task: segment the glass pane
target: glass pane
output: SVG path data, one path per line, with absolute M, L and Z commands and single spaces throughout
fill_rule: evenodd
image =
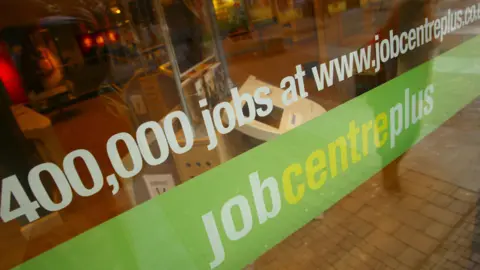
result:
M 71 1 L 0 0 L 0 128 L 0 269 L 53 269 L 398 269 L 480 269 L 477 210 L 480 159 L 478 25 L 480 5 L 473 1 L 401 0 L 135 0 L 118 1 L 88 0 Z

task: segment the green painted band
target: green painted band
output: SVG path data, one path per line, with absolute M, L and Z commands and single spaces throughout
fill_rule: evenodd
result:
M 198 177 L 186 183 L 68 241 L 21 265 L 16 269 L 129 269 L 210 269 L 212 265 L 217 269 L 238 269 L 251 262 L 334 204 L 443 123 L 478 96 L 480 81 L 480 65 L 476 65 L 480 38 L 476 37 L 391 81 L 333 110 Z

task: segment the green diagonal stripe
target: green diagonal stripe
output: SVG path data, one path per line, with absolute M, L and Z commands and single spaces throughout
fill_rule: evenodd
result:
M 253 261 L 263 253 L 297 230 L 350 192 L 377 172 L 389 162 L 406 151 L 411 145 L 430 133 L 478 96 L 480 81 L 480 59 L 473 55 L 480 47 L 480 38 L 474 38 L 413 70 L 325 114 L 206 173 L 91 230 L 21 265 L 16 269 L 82 269 L 210 269 L 209 264 L 214 258 L 202 219 L 203 215 L 212 210 L 225 250 L 225 260 L 215 269 L 238 269 Z M 348 167 L 344 172 L 338 160 L 338 175 L 332 179 L 328 166 L 326 183 L 320 189 L 312 190 L 306 186 L 306 160 L 315 150 L 322 150 L 328 155 L 328 144 L 349 133 L 349 122 L 354 121 L 358 125 L 374 120 L 375 116 L 383 112 L 390 118 L 390 108 L 404 101 L 404 89 L 409 88 L 411 93 L 415 94 L 426 88 L 428 76 L 436 89 L 433 94 L 434 104 L 433 111 L 428 115 L 424 116 L 420 124 L 412 125 L 396 139 L 396 148 L 390 149 L 390 139 L 378 150 L 373 143 L 373 136 L 369 137 L 368 155 L 362 155 L 361 160 L 354 164 L 351 157 L 352 143 L 348 148 Z M 226 201 L 240 194 L 248 200 L 254 226 L 245 237 L 235 241 L 227 239 L 219 214 Z M 260 225 L 249 180 L 250 173 L 258 171 L 261 181 L 271 176 L 277 180 L 281 198 L 281 209 L 279 214 Z M 302 167 L 303 173 L 292 180 L 293 186 L 304 184 L 306 188 L 303 196 L 297 204 L 289 204 L 286 199 L 282 179 L 283 171 L 292 164 L 297 163 Z M 243 227 L 238 208 L 233 208 L 232 214 L 238 231 Z M 359 138 L 356 150 L 362 153 L 363 141 Z M 265 197 L 268 202 L 270 194 L 266 191 Z

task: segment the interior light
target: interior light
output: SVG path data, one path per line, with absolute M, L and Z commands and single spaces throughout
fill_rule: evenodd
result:
M 113 7 L 110 9 L 112 13 L 119 14 L 121 14 L 121 10 L 117 7 Z
M 86 49 L 90 49 L 94 44 L 92 43 L 94 43 L 93 39 L 89 36 L 85 36 L 87 37 L 84 37 L 82 41 L 83 45 Z
M 116 35 L 113 31 L 109 31 L 107 35 L 109 40 L 113 42 L 117 41 L 117 39 Z
M 103 36 L 101 35 L 100 35 L 96 37 L 96 44 L 99 46 L 103 46 L 105 44 L 105 40 Z

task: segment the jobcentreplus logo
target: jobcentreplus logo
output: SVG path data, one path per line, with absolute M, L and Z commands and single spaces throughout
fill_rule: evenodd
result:
M 284 203 L 295 205 L 300 203 L 307 192 L 319 191 L 327 181 L 333 181 L 338 176 L 340 170 L 346 174 L 351 166 L 362 166 L 362 162 L 369 154 L 370 145 L 374 145 L 376 149 L 388 146 L 392 149 L 397 146 L 397 138 L 405 131 L 418 124 L 424 116 L 431 114 L 434 108 L 434 84 L 430 85 L 412 95 L 409 88 L 404 90 L 404 99 L 393 106 L 387 111 L 378 113 L 375 118 L 363 123 L 358 123 L 353 119 L 349 124 L 348 133 L 340 136 L 333 141 L 327 144 L 325 148 L 313 149 L 310 155 L 306 156 L 304 163 L 293 163 L 284 168 L 281 179 L 277 179 L 271 176 L 262 180 L 258 171 L 252 172 L 249 176 L 253 202 L 249 202 L 246 196 L 238 195 L 226 201 L 221 208 L 210 211 L 202 216 L 204 227 L 210 243 L 213 254 L 213 261 L 209 264 L 212 269 L 220 265 L 226 258 L 226 253 L 220 231 L 230 241 L 239 241 L 257 227 L 268 222 L 275 222 L 275 218 L 280 212 Z M 241 224 L 235 224 L 232 212 L 238 212 L 239 209 L 241 216 Z M 255 214 L 250 210 L 255 208 Z M 267 210 L 267 204 L 271 206 Z M 280 184 L 283 192 L 280 191 Z M 254 207 L 250 208 L 251 203 Z

